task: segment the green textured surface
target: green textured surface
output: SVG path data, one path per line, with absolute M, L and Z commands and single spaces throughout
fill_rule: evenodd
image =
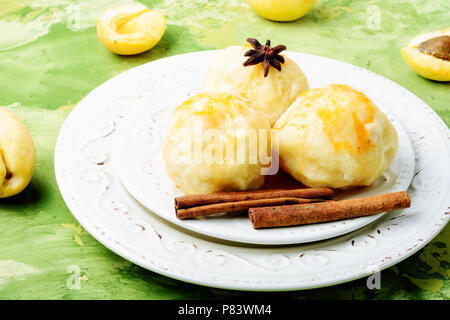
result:
M 32 183 L 20 196 L 0 201 L 0 299 L 159 299 L 253 297 L 300 299 L 450 299 L 450 260 L 449 256 L 450 230 L 449 225 L 421 251 L 381 273 L 381 290 L 368 290 L 364 279 L 327 288 L 289 293 L 249 293 L 212 289 L 179 282 L 151 272 L 130 263 L 105 248 L 80 227 L 63 202 L 56 184 L 53 165 L 53 152 L 59 129 L 71 109 L 88 93 L 103 82 L 132 67 L 166 56 L 242 43 L 249 36 L 286 44 L 290 50 L 325 56 L 364 67 L 393 80 L 416 94 L 433 108 L 448 125 L 450 121 L 450 85 L 426 80 L 418 76 L 403 62 L 399 49 L 417 34 L 449 27 L 450 4 L 448 0 L 424 1 L 397 1 L 319 0 L 305 17 L 293 23 L 277 23 L 264 20 L 251 11 L 243 0 L 185 0 L 155 0 L 139 1 L 153 8 L 166 10 L 168 26 L 162 41 L 149 52 L 133 57 L 120 57 L 109 52 L 98 41 L 95 28 L 96 17 L 107 7 L 132 1 L 109 0 L 85 1 L 53 0 L 1 0 L 0 5 L 0 106 L 6 106 L 20 117 L 30 129 L 37 148 L 37 167 Z M 72 290 L 67 287 L 68 266 L 79 266 L 81 273 L 80 290 Z M 376 24 L 378 12 L 380 19 Z

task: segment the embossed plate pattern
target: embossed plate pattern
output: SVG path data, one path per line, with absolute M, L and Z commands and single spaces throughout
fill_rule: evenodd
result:
M 415 172 L 409 191 L 413 206 L 406 210 L 393 212 L 360 229 L 339 237 L 310 244 L 271 247 L 238 244 L 214 239 L 188 231 L 162 219 L 141 206 L 120 184 L 113 165 L 113 142 L 117 126 L 130 109 L 147 102 L 158 95 L 167 95 L 164 84 L 170 82 L 182 87 L 190 80 L 165 71 L 175 67 L 195 74 L 195 62 L 200 55 L 206 61 L 214 53 L 200 52 L 162 59 L 130 70 L 103 84 L 83 99 L 68 117 L 60 133 L 55 152 L 55 171 L 61 193 L 73 215 L 92 236 L 119 255 L 143 267 L 176 279 L 209 286 L 232 289 L 273 291 L 302 289 L 326 286 L 359 278 L 391 266 L 417 251 L 433 238 L 449 220 L 450 194 L 449 189 L 450 133 L 447 127 L 431 109 L 413 94 L 389 80 L 363 69 L 330 59 L 302 54 L 291 54 L 307 61 L 314 60 L 322 69 L 334 74 L 340 83 L 348 83 L 363 91 L 380 106 L 389 106 L 389 111 L 402 123 L 413 145 L 415 157 Z M 300 64 L 308 75 L 307 66 Z M 316 86 L 312 78 L 311 87 Z
M 167 68 L 164 73 L 168 79 L 161 83 L 144 96 L 142 103 L 136 104 L 130 103 L 133 107 L 119 124 L 115 134 L 113 153 L 115 171 L 128 192 L 144 206 L 168 221 L 190 230 L 221 239 L 246 243 L 272 245 L 292 244 L 317 241 L 338 236 L 360 228 L 380 218 L 383 214 L 347 220 L 295 227 L 254 230 L 248 217 L 239 213 L 185 220 L 176 219 L 174 209 L 174 197 L 183 194 L 166 174 L 162 153 L 162 144 L 172 112 L 181 102 L 200 88 L 204 73 L 208 65 L 204 63 L 205 54 L 198 55 L 186 64 L 195 68 L 196 72 L 178 67 Z M 399 149 L 395 159 L 386 173 L 375 182 L 373 187 L 352 197 L 361 197 L 378 194 L 407 190 L 414 174 L 414 155 L 411 143 L 406 133 L 400 124 L 389 111 L 392 106 L 392 102 L 380 106 L 390 117 L 399 135 Z M 321 87 L 331 83 L 343 83 L 341 73 L 322 73 L 320 60 L 296 54 L 290 55 L 304 70 L 313 87 Z M 168 77 L 175 77 L 186 80 L 182 86 Z M 379 93 L 373 93 L 372 99 L 377 100 Z M 159 94 L 162 89 L 170 94 Z M 217 52 L 212 52 L 207 57 L 213 56 Z M 362 87 L 363 92 L 368 88 Z M 348 84 L 355 85 L 354 81 Z

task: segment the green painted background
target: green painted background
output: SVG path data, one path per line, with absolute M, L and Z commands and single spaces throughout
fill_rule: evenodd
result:
M 80 227 L 63 202 L 56 184 L 53 166 L 53 153 L 56 139 L 63 121 L 78 101 L 100 84 L 125 70 L 162 57 L 200 50 L 220 48 L 241 43 L 249 36 L 287 45 L 289 50 L 325 56 L 361 66 L 389 78 L 410 90 L 426 102 L 449 124 L 450 120 L 450 85 L 426 80 L 417 76 L 403 61 L 398 50 L 417 34 L 450 27 L 450 2 L 446 0 L 423 1 L 381 0 L 368 1 L 348 0 L 319 0 L 305 17 L 293 23 L 277 23 L 264 20 L 251 11 L 244 0 L 153 0 L 139 1 L 153 8 L 165 9 L 169 25 L 162 40 L 152 51 L 134 57 L 120 57 L 109 52 L 98 41 L 95 28 L 96 18 L 105 9 L 116 4 L 133 2 L 125 0 L 72 1 L 68 0 L 0 0 L 0 105 L 8 107 L 24 121 L 32 133 L 37 149 L 38 158 L 35 175 L 30 186 L 20 196 L 0 201 L 0 299 L 172 299 L 246 297 L 269 297 L 295 299 L 450 299 L 450 264 L 448 250 L 450 243 L 450 226 L 446 227 L 431 243 L 411 257 L 381 273 L 381 290 L 367 290 L 364 279 L 328 288 L 290 293 L 247 293 L 213 289 L 187 284 L 158 275 L 130 263 L 105 248 Z M 80 290 L 69 289 L 66 282 L 71 280 L 68 266 L 80 266 Z

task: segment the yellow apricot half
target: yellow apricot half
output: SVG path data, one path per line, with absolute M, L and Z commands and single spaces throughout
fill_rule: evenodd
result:
M 248 3 L 253 10 L 262 17 L 270 20 L 277 21 L 291 21 L 296 20 L 300 18 L 306 14 L 311 8 L 314 4 L 316 0 L 248 0 Z
M 417 36 L 410 41 L 407 47 L 401 48 L 402 57 L 411 68 L 418 74 L 425 78 L 437 81 L 450 81 L 450 60 L 448 60 L 436 57 L 431 54 L 424 53 L 423 51 L 419 50 L 420 45 L 426 41 L 432 39 L 444 36 L 450 36 L 450 28 Z
M 97 26 L 97 33 L 100 40 L 109 50 L 117 54 L 124 55 L 131 55 L 144 52 L 154 47 L 161 40 L 166 28 L 166 22 L 164 12 L 160 10 L 151 10 L 143 5 L 136 4 L 130 5 L 123 5 L 106 10 L 98 19 Z
M 34 143 L 28 130 L 24 124 L 11 112 L 4 108 L 0 108 L 0 198 L 6 198 L 20 193 L 30 182 L 33 174 L 36 158 Z

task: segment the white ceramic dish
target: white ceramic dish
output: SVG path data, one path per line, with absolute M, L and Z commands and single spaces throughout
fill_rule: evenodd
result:
M 120 123 L 115 133 L 115 140 L 113 148 L 115 168 L 120 180 L 131 195 L 147 208 L 170 222 L 193 231 L 221 239 L 252 244 L 277 245 L 311 242 L 339 236 L 362 227 L 379 218 L 384 214 L 341 221 L 285 228 L 254 230 L 247 216 L 239 213 L 185 220 L 176 219 L 174 209 L 174 197 L 185 194 L 176 187 L 166 173 L 162 155 L 162 144 L 172 112 L 181 102 L 199 89 L 208 64 L 204 62 L 210 59 L 218 52 L 210 52 L 191 56 L 189 62 L 180 60 L 178 64 L 174 63 L 163 72 L 168 79 L 176 77 L 187 80 L 182 86 L 169 80 L 163 80 L 147 95 L 143 95 L 142 103 L 133 105 L 132 98 L 128 103 L 132 107 L 125 117 Z M 393 104 L 379 105 L 390 117 L 399 135 L 399 149 L 395 159 L 387 172 L 370 189 L 352 196 L 357 197 L 407 190 L 412 179 L 414 171 L 414 154 L 410 140 L 398 120 L 395 120 L 389 110 Z M 307 75 L 312 87 L 319 87 L 332 83 L 346 83 L 334 74 L 328 76 L 321 73 L 321 60 L 290 52 L 290 56 L 298 63 Z M 371 96 L 374 100 L 381 99 L 379 92 Z M 182 69 L 186 65 L 194 67 L 196 71 Z M 144 73 L 141 81 L 145 80 Z
M 55 152 L 55 168 L 57 180 L 62 196 L 75 217 L 92 236 L 119 255 L 145 268 L 183 281 L 216 287 L 233 289 L 274 291 L 304 289 L 331 285 L 363 277 L 401 261 L 423 247 L 445 226 L 450 216 L 450 159 L 449 130 L 439 117 L 423 102 L 404 88 L 376 74 L 348 64 L 325 58 L 295 53 L 306 62 L 301 64 L 314 88 L 320 80 L 312 78 L 306 65 L 315 59 L 320 65 L 319 76 L 340 83 L 347 83 L 365 92 L 378 105 L 388 109 L 401 122 L 413 145 L 415 156 L 415 174 L 408 191 L 412 200 L 412 208 L 393 212 L 360 229 L 339 237 L 310 244 L 282 246 L 260 246 L 239 244 L 207 237 L 179 227 L 152 213 L 137 202 L 122 186 L 113 165 L 114 159 L 113 144 L 117 126 L 130 110 L 148 99 L 170 94 L 162 89 L 167 81 L 176 83 L 180 89 L 189 81 L 189 77 L 179 77 L 181 73 L 194 73 L 199 55 L 204 57 L 204 64 L 213 53 L 199 52 L 159 60 L 130 70 L 106 82 L 83 99 L 68 117 L 60 133 Z M 169 74 L 165 72 L 176 66 L 180 72 Z

